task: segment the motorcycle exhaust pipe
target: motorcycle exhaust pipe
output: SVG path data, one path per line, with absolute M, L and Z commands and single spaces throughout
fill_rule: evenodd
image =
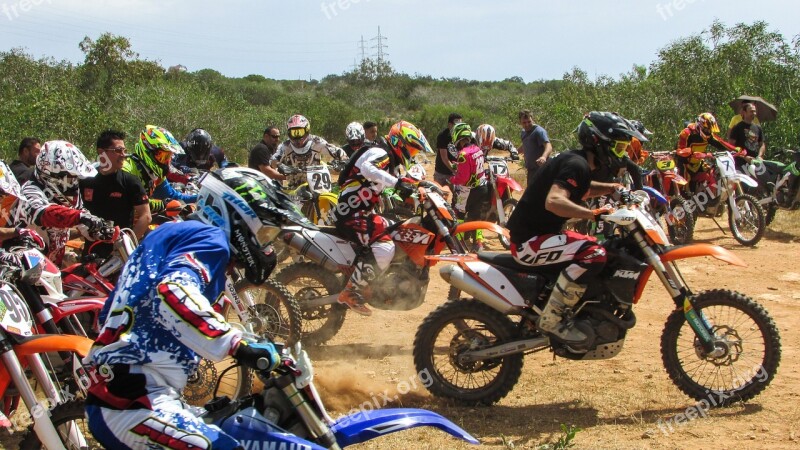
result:
M 340 272 L 340 266 L 312 242 L 301 234 L 301 232 L 294 230 L 282 230 L 282 238 L 286 245 L 295 250 L 301 255 L 331 272 L 336 273 Z
M 440 268 L 440 276 L 451 285 L 470 295 L 494 309 L 504 314 L 510 314 L 514 309 L 514 307 L 500 298 L 484 286 L 474 279 L 466 274 L 462 268 L 456 265 L 448 265 Z

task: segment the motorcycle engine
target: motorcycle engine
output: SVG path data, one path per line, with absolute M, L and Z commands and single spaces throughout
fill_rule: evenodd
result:
M 391 265 L 386 272 L 372 283 L 372 292 L 370 296 L 369 305 L 381 310 L 399 310 L 404 311 L 414 309 L 421 305 L 424 300 L 429 280 L 429 268 L 418 269 L 407 261 Z

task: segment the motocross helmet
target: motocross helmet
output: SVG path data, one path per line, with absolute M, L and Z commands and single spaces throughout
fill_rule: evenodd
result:
M 496 138 L 496 132 L 494 127 L 488 124 L 483 124 L 478 126 L 475 133 L 475 137 L 477 144 L 482 150 L 486 151 L 492 148 L 493 145 Z
M 18 226 L 24 209 L 21 204 L 23 200 L 20 186 L 9 167 L 4 162 L 0 161 L 0 227 L 14 227 Z
M 34 176 L 55 193 L 65 196 L 72 196 L 78 193 L 78 180 L 97 176 L 97 170 L 86 158 L 78 148 L 69 142 L 61 140 L 45 142 L 36 160 Z
M 139 138 L 134 147 L 133 156 L 140 163 L 150 179 L 155 180 L 166 176 L 169 171 L 169 165 L 173 156 L 184 154 L 182 147 L 169 131 L 163 128 L 152 125 L 147 125 L 144 131 L 141 132 Z
M 643 142 L 648 142 L 647 138 L 640 132 L 630 127 L 629 122 L 621 116 L 612 112 L 602 112 L 592 111 L 584 116 L 583 120 L 576 129 L 578 140 L 585 149 L 594 153 L 599 166 L 608 168 L 612 171 L 618 170 L 624 166 L 624 160 L 627 154 L 627 149 L 633 136 Z
M 253 169 L 238 167 L 230 167 L 210 172 L 201 179 L 196 212 L 191 217 L 213 226 L 223 229 L 228 238 L 233 256 L 245 268 L 245 277 L 254 284 L 262 284 L 273 270 L 277 262 L 276 256 L 269 244 L 277 237 L 283 223 L 290 221 L 308 228 L 315 228 L 301 213 L 281 189 L 262 173 Z
M 653 135 L 653 133 L 645 127 L 641 121 L 637 120 L 629 120 L 629 123 L 631 127 L 640 133 L 644 135 L 649 136 Z
M 365 138 L 365 130 L 362 124 L 358 122 L 352 122 L 347 125 L 345 132 L 346 138 L 352 149 L 357 149 L 364 145 Z
M 472 131 L 470 126 L 467 123 L 461 122 L 454 125 L 451 134 L 452 141 L 455 145 L 460 139 L 467 138 L 472 139 Z
M 413 157 L 420 151 L 427 153 L 434 153 L 422 132 L 415 126 L 409 122 L 403 121 L 399 121 L 391 127 L 389 133 L 386 137 L 386 140 L 393 152 L 407 169 L 413 161 Z
M 186 145 L 185 150 L 189 157 L 198 165 L 204 164 L 208 161 L 213 144 L 212 138 L 208 132 L 203 129 L 198 128 L 189 132 L 186 138 Z
M 696 120 L 696 128 L 699 132 L 703 138 L 708 139 L 712 134 L 716 134 L 720 132 L 720 130 L 716 120 L 711 113 L 706 112 L 699 115 Z
M 287 134 L 293 147 L 295 152 L 299 154 L 304 154 L 309 151 L 310 146 L 306 145 L 310 135 L 310 123 L 307 118 L 302 115 L 296 114 L 289 118 L 287 122 Z

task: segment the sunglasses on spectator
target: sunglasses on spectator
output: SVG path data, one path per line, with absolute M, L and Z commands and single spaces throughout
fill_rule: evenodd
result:
M 125 152 L 126 152 L 126 147 L 122 146 L 118 147 L 111 147 L 104 149 L 108 152 L 112 152 L 119 155 L 128 156 Z

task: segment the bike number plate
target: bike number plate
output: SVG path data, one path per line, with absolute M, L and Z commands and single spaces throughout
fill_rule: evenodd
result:
M 736 174 L 736 170 L 734 160 L 731 155 L 726 153 L 725 155 L 721 155 L 717 157 L 717 161 L 720 171 L 724 174 L 726 178 L 732 178 Z
M 31 336 L 33 324 L 31 315 L 26 303 L 22 300 L 12 288 L 5 283 L 0 286 L 0 326 L 10 333 L 26 336 Z
M 509 170 L 508 166 L 505 161 L 489 161 L 489 166 L 491 171 L 497 176 L 506 176 L 509 174 Z
M 325 193 L 330 192 L 332 185 L 331 175 L 326 165 L 318 169 L 310 170 L 307 174 L 307 179 L 309 187 L 316 192 Z
M 656 165 L 659 170 L 661 171 L 665 171 L 670 170 L 675 168 L 675 164 L 674 160 L 670 159 L 669 160 L 665 160 L 657 161 Z

